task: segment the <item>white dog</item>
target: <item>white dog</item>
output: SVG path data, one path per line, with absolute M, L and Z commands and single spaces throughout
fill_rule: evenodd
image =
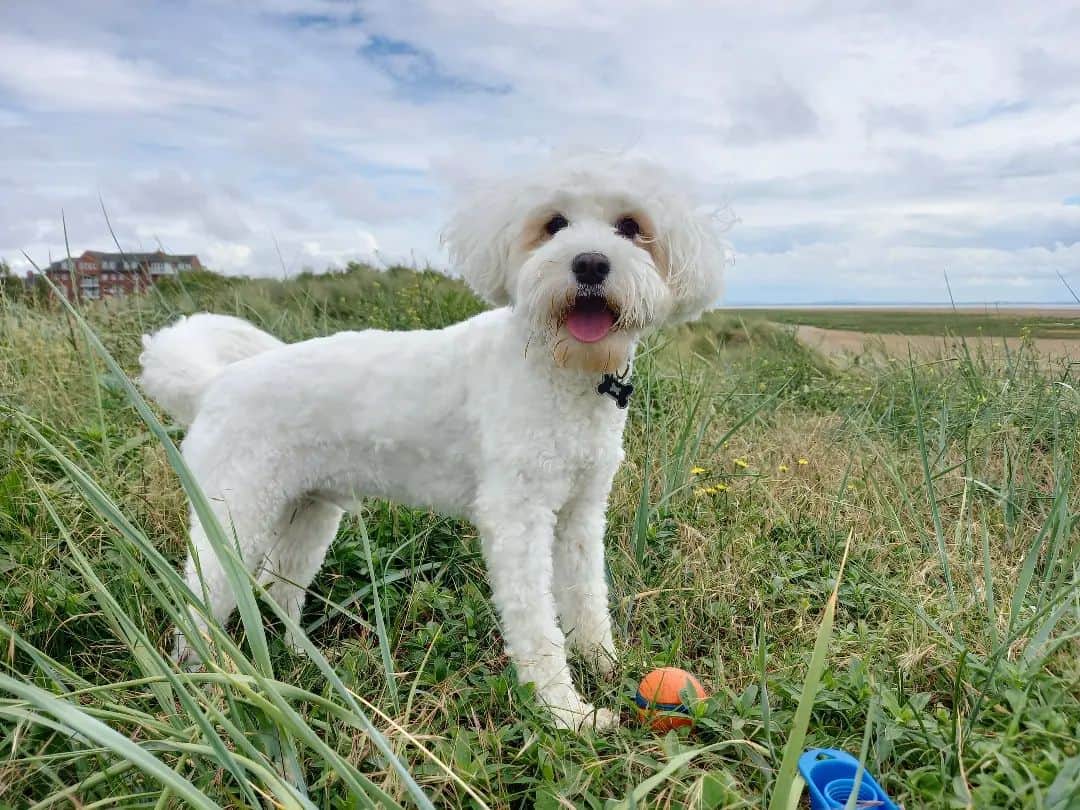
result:
M 614 157 L 595 156 L 556 163 L 545 171 L 483 190 L 464 204 L 444 235 L 458 270 L 472 288 L 497 308 L 442 330 L 348 332 L 288 345 L 234 317 L 197 314 L 144 339 L 142 385 L 164 408 L 188 428 L 182 452 L 225 527 L 233 531 L 244 559 L 293 618 L 299 619 L 306 589 L 321 565 L 344 511 L 364 495 L 384 498 L 469 519 L 477 526 L 507 649 L 521 682 L 531 682 L 561 727 L 615 725 L 618 715 L 585 703 L 572 684 L 566 657 L 569 645 L 609 672 L 615 660 L 603 558 L 606 503 L 622 453 L 628 371 L 639 340 L 662 324 L 694 319 L 718 301 L 728 255 L 709 215 L 701 214 L 658 168 Z M 190 558 L 186 577 L 195 594 L 205 586 L 212 614 L 223 622 L 236 606 L 234 595 L 195 515 L 191 516 L 191 542 L 203 579 Z M 193 653 L 180 635 L 176 655 L 189 661 Z

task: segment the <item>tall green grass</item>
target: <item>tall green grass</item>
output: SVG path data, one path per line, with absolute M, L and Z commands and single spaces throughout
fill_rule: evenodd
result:
M 103 614 L 138 666 L 140 679 L 161 678 L 152 690 L 162 711 L 171 714 L 181 707 L 186 721 L 170 723 L 179 740 L 156 733 L 156 749 L 179 755 L 186 768 L 208 768 L 200 759 L 210 757 L 211 771 L 225 769 L 243 802 L 255 806 L 260 795 L 286 807 L 314 807 L 300 763 L 300 744 L 320 758 L 357 802 L 397 807 L 397 801 L 332 748 L 293 707 L 294 698 L 275 677 L 257 599 L 267 594 L 245 567 L 226 529 L 220 523 L 168 433 L 127 376 L 74 306 L 60 298 L 67 313 L 78 324 L 85 340 L 117 382 L 161 446 L 205 530 L 216 556 L 222 561 L 237 601 L 248 650 L 240 648 L 203 608 L 200 594 L 193 594 L 171 565 L 124 515 L 115 503 L 73 460 L 45 438 L 23 415 L 15 414 L 23 427 L 53 458 L 103 522 L 115 529 L 125 543 L 120 549 L 131 573 L 143 579 L 172 624 L 193 642 L 208 670 L 240 676 L 216 682 L 232 711 L 226 713 L 205 703 L 197 681 L 167 661 L 133 618 L 108 591 L 71 537 L 71 532 L 39 485 L 38 491 L 72 557 L 72 565 L 90 585 Z M 126 760 L 194 806 L 217 807 L 217 802 L 163 762 L 76 705 L 8 679 L 7 688 L 74 733 L 84 735 L 121 760 Z M 434 806 L 319 650 L 271 598 L 263 601 L 293 635 L 333 689 L 337 719 L 363 729 L 411 799 L 419 808 Z M 191 608 L 210 621 L 212 638 L 204 638 L 191 622 Z M 150 730 L 135 718 L 124 718 L 150 736 Z
M 586 667 L 574 672 L 590 700 L 624 709 L 624 728 L 608 736 L 577 736 L 552 730 L 504 659 L 472 527 L 393 504 L 373 503 L 343 526 L 297 627 L 239 566 L 227 527 L 207 522 L 241 599 L 237 620 L 198 639 L 206 672 L 180 672 L 166 655 L 173 626 L 190 631 L 189 608 L 202 609 L 177 572 L 185 549 L 185 501 L 207 507 L 174 445 L 180 433 L 159 420 L 130 383 L 140 336 L 181 313 L 206 309 L 242 314 L 290 341 L 345 328 L 441 326 L 480 309 L 460 285 L 430 273 L 352 270 L 325 278 L 248 282 L 198 275 L 150 297 L 68 311 L 0 301 L 0 806 L 188 806 L 791 807 L 799 794 L 793 759 L 806 746 L 848 747 L 906 807 L 1070 807 L 1080 798 L 1080 620 L 1076 466 L 1080 410 L 1073 369 L 1004 346 L 837 369 L 768 324 L 721 315 L 671 332 L 648 346 L 637 365 L 625 464 L 611 496 L 608 558 L 622 672 L 614 681 L 597 680 Z M 695 730 L 661 737 L 636 724 L 628 701 L 641 674 L 665 663 L 693 670 L 713 694 L 695 707 Z M 295 657 L 280 640 L 287 628 L 301 638 L 307 656 Z

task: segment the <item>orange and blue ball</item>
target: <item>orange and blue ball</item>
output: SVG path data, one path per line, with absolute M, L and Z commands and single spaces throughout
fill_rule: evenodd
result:
M 639 718 L 657 731 L 667 731 L 671 729 L 693 725 L 694 721 L 682 696 L 686 691 L 695 700 L 705 699 L 707 694 L 698 679 L 684 670 L 674 667 L 663 667 L 651 671 L 641 680 L 635 697 Z

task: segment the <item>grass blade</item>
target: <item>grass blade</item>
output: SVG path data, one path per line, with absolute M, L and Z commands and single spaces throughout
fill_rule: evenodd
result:
M 824 610 L 815 641 L 799 702 L 796 709 L 769 805 L 769 810 L 787 810 L 792 804 L 796 783 L 798 760 L 803 751 L 811 714 L 822 675 L 825 669 L 827 653 L 831 638 L 839 589 L 853 536 L 852 531 L 848 537 L 837 574 L 835 585 Z
M 214 810 L 220 807 L 192 784 L 134 742 L 75 706 L 33 685 L 20 682 L 0 672 L 0 688 L 13 694 L 53 718 L 71 732 L 106 748 L 119 757 L 127 760 L 182 798 L 191 806 L 203 810 Z
M 911 381 L 911 394 L 917 441 L 923 472 L 928 504 L 931 512 L 940 564 L 952 607 L 956 608 L 956 600 L 950 565 L 947 552 L 938 501 L 933 482 L 934 478 L 931 468 L 923 421 L 922 404 L 919 396 L 914 364 L 909 356 L 909 362 Z
M 613 805 L 612 810 L 629 810 L 645 800 L 653 791 L 667 780 L 680 769 L 702 755 L 722 748 L 736 746 L 746 746 L 757 749 L 755 744 L 747 740 L 727 740 L 682 752 L 672 757 L 663 768 L 634 787 L 627 799 Z
M 377 632 L 385 679 L 395 710 L 400 708 L 395 671 L 387 633 L 374 564 L 372 558 L 370 541 L 366 526 L 366 522 L 361 515 L 357 515 L 372 590 Z

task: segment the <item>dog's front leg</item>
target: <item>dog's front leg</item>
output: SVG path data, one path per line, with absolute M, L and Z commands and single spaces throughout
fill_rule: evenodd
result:
M 608 601 L 608 591 L 604 562 L 604 542 L 607 497 L 612 479 L 612 475 L 603 475 L 586 483 L 558 513 L 554 551 L 554 578 L 553 589 L 562 626 L 571 647 L 579 652 L 604 675 L 612 674 L 616 663 Z
M 501 502 L 495 507 L 478 508 L 476 518 L 495 605 L 499 613 L 507 652 L 516 668 L 521 683 L 535 683 L 538 699 L 548 707 L 561 727 L 575 729 L 593 726 L 601 728 L 618 724 L 617 714 L 604 709 L 597 709 L 583 700 L 574 688 L 566 658 L 565 639 L 558 625 L 552 587 L 552 558 L 555 517 L 553 511 L 520 502 L 510 504 Z

